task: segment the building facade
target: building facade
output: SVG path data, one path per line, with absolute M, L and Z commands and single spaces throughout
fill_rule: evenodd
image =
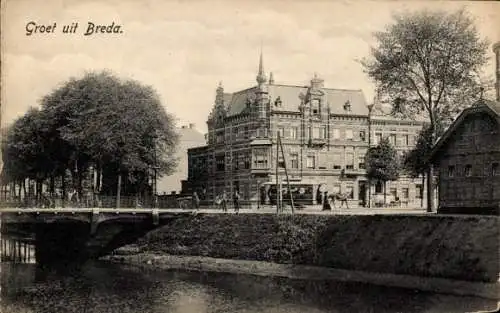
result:
M 499 214 L 500 208 L 500 103 L 481 99 L 476 105 L 463 111 L 460 115 L 436 144 L 432 153 L 432 161 L 438 169 L 439 181 L 439 213 L 474 213 Z
M 362 91 L 325 88 L 323 80 L 315 76 L 307 87 L 276 84 L 271 73 L 268 81 L 265 74 L 261 55 L 256 86 L 233 93 L 225 93 L 221 84 L 217 89 L 214 107 L 207 120 L 208 130 L 206 145 L 188 150 L 188 179 L 183 182 L 183 192 L 196 191 L 209 201 L 223 192 L 230 195 L 237 189 L 243 199 L 260 203 L 273 203 L 276 198 L 276 183 L 286 191 L 285 169 L 282 165 L 286 162 L 288 178 L 294 198 L 309 203 L 317 203 L 317 190 L 346 193 L 354 204 L 367 205 L 368 187 L 364 160 L 369 144 L 375 145 L 384 137 L 388 137 L 401 155 L 413 147 L 424 122 L 409 120 L 400 120 L 387 116 L 379 103 L 369 110 Z M 388 200 L 398 197 L 403 205 L 420 206 L 420 197 L 425 196 L 421 179 L 403 177 L 397 181 L 387 183 Z M 382 184 L 372 184 L 372 195 L 382 193 Z M 277 148 L 277 133 L 281 138 L 283 154 Z
M 170 194 L 173 192 L 177 193 L 181 191 L 181 181 L 186 178 L 188 170 L 188 149 L 202 145 L 205 143 L 205 138 L 203 134 L 197 130 L 194 124 L 187 125 L 184 125 L 177 129 L 177 133 L 179 134 L 179 142 L 175 156 L 177 160 L 177 166 L 173 174 L 159 178 L 157 184 L 157 190 L 158 194 Z

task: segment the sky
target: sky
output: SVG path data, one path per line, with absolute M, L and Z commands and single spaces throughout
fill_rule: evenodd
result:
M 227 93 L 255 86 L 259 55 L 262 48 L 265 72 L 273 72 L 276 84 L 307 85 L 315 73 L 325 80 L 325 86 L 331 88 L 362 89 L 368 102 L 372 99 L 374 86 L 357 61 L 369 55 L 370 47 L 375 44 L 373 33 L 391 22 L 393 13 L 426 8 L 452 10 L 464 7 L 474 16 L 481 36 L 493 42 L 500 41 L 500 2 L 432 1 L 263 1 L 259 0 L 219 1 L 115 1 L 57 0 L 51 1 L 5 0 L 2 9 L 2 68 L 1 79 L 2 127 L 27 111 L 30 106 L 36 106 L 41 98 L 71 77 L 82 77 L 86 71 L 110 70 L 118 77 L 137 80 L 156 89 L 167 111 L 176 117 L 178 126 L 193 123 L 200 132 L 206 132 L 206 119 L 214 103 L 216 87 L 220 81 Z M 89 22 L 99 25 L 121 25 L 122 33 L 83 35 Z M 26 35 L 26 26 L 30 21 L 40 25 L 57 25 L 54 32 Z M 62 26 L 78 21 L 78 28 L 74 34 L 62 34 Z M 490 48 L 491 63 L 485 68 L 485 73 L 494 77 L 493 53 Z

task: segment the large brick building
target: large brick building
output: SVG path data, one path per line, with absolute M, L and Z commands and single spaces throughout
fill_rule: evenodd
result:
M 387 137 L 401 154 L 414 146 L 417 134 L 424 124 L 420 121 L 395 119 L 384 113 L 381 105 L 368 106 L 362 91 L 325 88 L 323 80 L 315 76 L 307 87 L 276 84 L 271 74 L 268 81 L 265 75 L 261 55 L 256 86 L 233 93 L 225 93 L 221 84 L 217 89 L 214 107 L 208 118 L 207 145 L 189 149 L 188 153 L 189 165 L 187 181 L 183 181 L 183 192 L 196 190 L 208 200 L 225 190 L 230 195 L 236 188 L 244 199 L 264 203 L 273 202 L 276 188 L 276 160 L 282 161 L 281 156 L 277 157 L 277 133 L 280 133 L 292 192 L 296 198 L 315 204 L 318 187 L 331 192 L 346 192 L 355 204 L 366 205 L 368 193 L 364 159 L 370 141 L 373 146 L 383 137 Z M 387 184 L 388 199 L 398 197 L 404 205 L 418 206 L 424 193 L 421 179 L 404 178 Z M 382 192 L 381 184 L 373 184 L 372 195 Z M 284 182 L 284 168 L 278 168 L 278 180 Z

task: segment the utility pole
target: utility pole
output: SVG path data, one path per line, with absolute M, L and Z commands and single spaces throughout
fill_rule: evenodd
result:
M 279 133 L 278 134 L 278 143 L 281 150 L 281 154 L 282 154 L 285 172 L 285 174 L 287 182 L 287 186 L 288 192 L 290 196 L 291 205 L 292 215 L 294 212 L 294 207 L 293 196 L 291 192 L 290 184 L 287 169 L 286 160 L 285 158 L 281 140 Z
M 277 213 L 282 212 L 283 208 L 282 199 L 283 201 L 281 183 L 279 183 L 279 177 L 278 170 L 280 165 L 279 160 L 280 149 L 281 151 L 281 155 L 283 159 L 283 163 L 287 185 L 287 189 L 290 196 L 292 215 L 294 212 L 294 208 L 293 197 L 290 186 L 286 163 L 280 135 L 278 131 L 277 135 L 276 150 L 276 179 L 277 197 L 276 195 L 277 201 Z
M 369 111 L 368 116 L 368 149 L 367 151 L 368 153 L 371 147 L 372 132 L 371 127 L 372 122 L 371 118 L 374 105 L 374 103 L 372 103 L 367 106 Z M 371 208 L 371 186 L 372 188 L 371 180 L 372 179 L 368 178 L 368 208 Z M 366 165 L 365 163 L 365 167 L 366 169 Z
M 278 181 L 279 177 L 278 175 L 279 163 L 279 147 L 278 142 L 280 134 L 277 131 L 276 153 L 276 178 L 276 184 L 275 182 L 276 188 L 276 196 L 277 214 L 281 213 L 280 212 L 281 207 L 280 198 L 280 192 L 281 194 L 280 186 Z

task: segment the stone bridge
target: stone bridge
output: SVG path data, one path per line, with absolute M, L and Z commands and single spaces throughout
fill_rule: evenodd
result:
M 13 240 L 34 245 L 38 271 L 41 276 L 53 270 L 62 271 L 71 271 L 76 270 L 89 259 L 95 259 L 108 253 L 121 246 L 131 243 L 149 231 L 157 227 L 165 225 L 178 218 L 192 216 L 194 212 L 186 210 L 158 209 L 79 209 L 65 208 L 61 209 L 1 209 L 0 213 L 2 238 Z

